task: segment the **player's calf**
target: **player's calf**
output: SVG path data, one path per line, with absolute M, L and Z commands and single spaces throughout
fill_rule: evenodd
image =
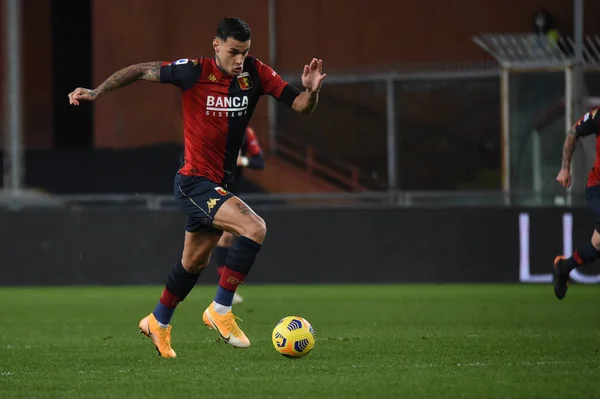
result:
M 193 288 L 200 276 L 200 272 L 191 272 L 186 270 L 180 260 L 173 268 L 167 279 L 167 282 L 163 290 L 159 300 L 153 312 L 153 314 L 157 321 L 159 326 L 163 328 L 167 328 L 169 324 L 177 306 L 182 302 Z
M 169 324 L 177 306 L 184 300 L 194 287 L 198 280 L 202 270 L 206 267 L 210 259 L 211 250 L 218 240 L 219 236 L 215 233 L 197 232 L 186 232 L 182 259 L 174 266 L 169 275 L 159 301 L 154 309 L 153 314 L 157 321 L 159 326 L 163 328 L 167 328 Z
M 221 275 L 221 268 L 225 266 L 225 262 L 228 254 L 229 249 L 234 241 L 234 236 L 230 233 L 224 232 L 213 252 L 214 257 L 217 267 L 218 272 L 219 270 L 219 275 Z
M 594 246 L 592 242 L 590 242 L 580 246 L 576 249 L 571 257 L 565 260 L 565 268 L 569 269 L 569 273 L 573 269 L 577 267 L 591 263 L 600 258 L 600 251 Z
M 218 331 L 220 336 L 228 343 L 236 347 L 244 348 L 249 346 L 250 342 L 244 333 L 237 324 L 236 319 L 231 310 L 236 291 L 238 287 L 245 279 L 251 268 L 262 245 L 244 236 L 239 236 L 230 249 L 220 278 L 218 287 L 213 301 L 205 311 L 203 315 L 203 320 L 206 325 Z
M 209 249 L 204 246 L 184 245 L 184 249 L 182 257 L 182 264 L 186 271 L 190 273 L 197 274 L 201 273 L 209 264 L 210 258 L 211 253 Z M 192 233 L 185 233 L 188 234 L 194 234 Z
M 231 248 L 228 255 L 219 281 L 219 285 L 214 299 L 215 305 L 215 311 L 221 314 L 225 314 L 230 311 L 236 291 L 239 285 L 242 284 L 254 263 L 256 257 L 262 246 L 262 245 L 244 236 L 238 238 Z
M 563 299 L 567 292 L 570 272 L 574 269 L 581 266 L 592 263 L 600 258 L 600 250 L 596 247 L 600 245 L 600 234 L 595 232 L 591 242 L 582 245 L 576 249 L 571 257 L 567 258 L 560 256 L 556 257 L 554 263 L 553 280 L 555 296 L 559 299 Z
M 217 248 L 226 248 L 230 247 L 233 243 L 235 238 L 232 234 L 228 232 L 224 232 L 219 240 L 217 244 Z
M 242 201 L 236 197 L 232 197 L 218 210 L 213 221 L 213 226 L 233 233 L 238 236 L 229 250 L 225 262 L 225 266 L 222 270 L 218 288 L 214 300 L 214 310 L 218 313 L 224 315 L 231 311 L 234 296 L 238 286 L 243 282 L 252 267 L 266 235 L 266 223 Z

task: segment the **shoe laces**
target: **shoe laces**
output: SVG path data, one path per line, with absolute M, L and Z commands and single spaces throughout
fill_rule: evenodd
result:
M 236 319 L 243 321 L 243 320 L 229 312 L 224 318 L 223 323 L 234 336 L 238 336 L 242 334 L 241 330 L 237 324 Z
M 171 345 L 171 330 L 172 326 L 169 324 L 170 325 L 166 328 L 160 328 L 159 326 L 159 332 L 169 346 Z

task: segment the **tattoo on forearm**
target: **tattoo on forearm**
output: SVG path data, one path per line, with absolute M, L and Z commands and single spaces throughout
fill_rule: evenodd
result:
M 160 72 L 161 64 L 160 60 L 155 62 L 143 63 L 129 66 L 114 73 L 99 86 L 95 89 L 91 91 L 92 95 L 97 96 L 101 95 L 128 85 L 138 80 L 145 80 L 158 82 L 160 79 Z
M 577 136 L 576 136 L 574 128 L 571 128 L 568 133 L 563 146 L 562 162 L 561 169 L 570 169 L 571 160 L 575 149 L 575 145 L 577 141 Z
M 237 202 L 236 204 L 241 214 L 246 215 L 249 213 L 250 213 L 250 209 L 245 204 Z
M 143 80 L 155 82 L 159 82 L 160 80 L 161 61 L 157 61 L 155 62 L 147 63 L 148 66 L 144 68 L 143 73 L 141 79 Z

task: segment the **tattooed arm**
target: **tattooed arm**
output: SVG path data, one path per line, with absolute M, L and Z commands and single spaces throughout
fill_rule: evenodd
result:
M 160 82 L 160 71 L 162 62 L 156 61 L 154 62 L 142 63 L 129 66 L 118 71 L 113 74 L 95 89 L 77 88 L 68 95 L 70 104 L 75 105 L 79 105 L 79 101 L 93 101 L 102 95 L 128 85 L 138 80 L 144 80 L 152 82 Z
M 563 147 L 562 161 L 561 165 L 561 169 L 556 179 L 564 188 L 569 188 L 571 184 L 571 172 L 570 174 L 571 161 L 575 148 L 578 138 L 575 128 L 576 127 L 572 127 L 568 132 Z
M 572 157 L 575 150 L 575 146 L 577 142 L 578 138 L 573 127 L 568 131 L 563 147 L 562 160 L 561 169 L 570 170 L 571 162 Z
M 566 188 L 569 188 L 571 184 L 571 173 L 570 175 L 571 160 L 574 153 L 578 138 L 599 133 L 600 121 L 600 113 L 598 108 L 596 108 L 581 117 L 568 132 L 567 136 L 564 143 L 563 150 L 561 169 L 556 179 L 560 184 Z

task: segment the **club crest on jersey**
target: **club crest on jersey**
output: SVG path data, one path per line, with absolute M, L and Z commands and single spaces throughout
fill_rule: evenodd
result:
M 212 82 L 215 82 L 217 80 L 216 76 L 212 73 L 211 72 L 208 76 L 208 80 Z
M 238 76 L 238 83 L 241 89 L 244 90 L 249 90 L 252 86 L 252 81 L 248 72 L 244 72 Z
M 215 189 L 220 195 L 225 196 L 228 194 L 228 191 L 224 189 L 221 187 L 217 186 L 216 188 L 215 186 Z

